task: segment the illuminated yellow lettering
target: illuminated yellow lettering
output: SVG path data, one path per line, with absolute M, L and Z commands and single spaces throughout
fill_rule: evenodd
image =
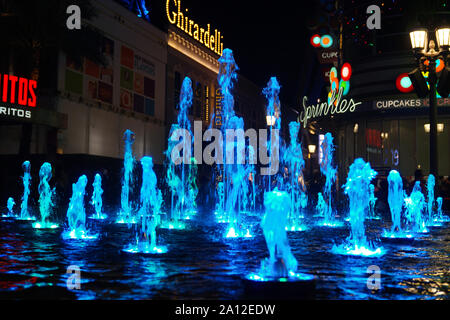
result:
M 205 31 L 203 28 L 200 28 L 200 41 L 203 45 L 203 35 Z
M 215 33 L 215 45 L 214 52 L 218 53 L 218 32 L 216 28 Z
M 167 17 L 168 19 L 171 24 L 176 24 L 177 20 L 176 22 L 177 13 L 173 11 L 171 13 L 170 10 L 170 6 L 171 0 L 166 0 L 166 11 Z M 176 5 L 178 5 L 177 0 L 172 0 L 173 1 L 174 1 Z M 173 19 L 172 20 L 171 14 L 173 15 Z
M 192 26 L 194 23 L 194 21 L 192 20 L 190 20 L 189 25 L 189 35 L 192 36 L 193 35 L 192 32 Z
M 184 15 L 181 11 L 181 1 L 178 1 L 178 14 L 177 16 L 178 20 L 177 27 L 184 31 Z
M 210 39 L 210 49 L 214 51 L 215 50 L 214 43 L 215 45 L 215 41 L 214 36 L 211 36 Z
M 203 28 L 188 16 L 189 10 L 187 9 L 182 9 L 181 0 L 166 0 L 166 12 L 167 18 L 171 25 L 176 25 L 180 29 L 186 33 L 191 37 L 203 44 L 207 48 L 219 55 L 222 55 L 224 46 L 222 42 L 223 37 L 220 32 L 215 28 L 213 33 L 211 30 L 211 24 L 207 24 L 207 28 Z
M 199 40 L 199 26 L 198 24 L 194 24 L 194 31 L 193 36 L 195 40 Z
M 210 24 L 208 24 L 207 27 L 207 29 L 204 35 L 204 43 L 206 47 L 210 48 Z

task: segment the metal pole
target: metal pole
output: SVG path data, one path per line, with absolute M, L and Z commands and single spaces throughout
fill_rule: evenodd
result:
M 438 156 L 437 133 L 437 106 L 436 85 L 437 81 L 436 68 L 436 60 L 434 57 L 430 59 L 430 66 L 429 64 L 430 72 L 429 80 L 430 86 L 430 103 L 429 110 L 430 132 L 430 173 L 434 175 L 437 180 L 438 176 Z

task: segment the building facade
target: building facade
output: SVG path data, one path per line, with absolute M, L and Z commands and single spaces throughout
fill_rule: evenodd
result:
M 337 160 L 341 168 L 348 168 L 353 162 L 355 158 L 362 157 L 383 175 L 394 169 L 398 170 L 403 176 L 411 180 L 419 168 L 425 176 L 429 174 L 429 102 L 427 98 L 419 99 L 414 91 L 404 92 L 401 86 L 410 84 L 404 74 L 414 70 L 417 66 L 411 48 L 409 34 L 412 22 L 419 23 L 430 30 L 449 22 L 450 12 L 436 3 L 428 4 L 419 4 L 414 1 L 398 1 L 394 4 L 380 1 L 359 1 L 338 1 L 336 14 L 330 21 L 327 31 L 331 34 L 335 43 L 328 51 L 337 53 L 337 58 L 329 68 L 335 66 L 339 74 L 344 62 L 350 63 L 352 71 L 349 94 L 341 99 L 349 103 L 352 98 L 356 108 L 340 108 L 347 109 L 344 113 L 334 112 L 323 113 L 311 119 L 306 129 L 313 133 L 318 144 L 320 135 L 326 132 L 332 132 L 335 139 Z M 438 136 L 439 176 L 450 176 L 449 148 L 450 144 L 450 97 L 438 97 Z M 367 8 L 374 3 L 381 8 L 381 29 L 370 30 L 366 25 L 369 16 L 366 12 Z M 313 96 L 309 96 L 307 106 L 327 101 L 327 94 L 330 90 L 330 83 L 325 81 L 323 93 Z M 339 171 L 340 181 L 345 181 L 347 173 L 345 169 Z
M 135 133 L 134 154 L 138 160 L 145 155 L 152 156 L 156 164 L 163 164 L 170 125 L 176 122 L 181 84 L 185 76 L 192 78 L 194 101 L 189 113 L 189 119 L 202 121 L 204 129 L 212 124 L 213 115 L 220 106 L 220 91 L 217 81 L 219 66 L 218 60 L 223 50 L 224 43 L 222 33 L 209 25 L 198 27 L 193 16 L 181 12 L 181 0 L 174 6 L 168 6 L 158 19 L 164 22 L 159 24 L 152 21 L 153 11 L 145 9 L 145 2 L 120 1 L 103 0 L 91 2 L 97 13 L 96 17 L 84 21 L 84 25 L 99 31 L 101 35 L 101 52 L 105 63 L 96 63 L 84 57 L 80 64 L 72 57 L 61 50 L 56 53 L 49 68 L 53 78 L 48 92 L 41 91 L 35 108 L 15 107 L 20 112 L 30 111 L 31 117 L 19 117 L 0 112 L 0 134 L 8 138 L 0 141 L 0 154 L 19 155 L 25 122 L 32 127 L 30 154 L 42 154 L 87 155 L 119 159 L 123 157 L 123 133 L 127 128 Z M 240 75 L 235 90 L 235 112 L 246 120 L 246 127 L 264 128 L 262 89 Z M 2 73 L 14 75 L 15 71 L 11 65 L 9 55 L 2 58 Z M 166 2 L 161 0 L 160 7 L 165 7 Z M 202 34 L 202 38 L 195 32 L 196 28 Z M 40 80 L 37 85 L 43 87 Z

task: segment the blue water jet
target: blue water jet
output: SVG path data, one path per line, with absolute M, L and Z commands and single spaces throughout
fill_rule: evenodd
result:
M 15 207 L 15 202 L 13 198 L 11 197 L 9 197 L 7 201 L 7 207 L 8 211 L 7 213 L 2 215 L 2 217 L 7 218 L 13 218 L 15 216 L 13 210 L 14 205 Z
M 389 174 L 387 179 L 388 183 L 388 202 L 391 214 L 392 225 L 390 232 L 386 231 L 383 234 L 384 237 L 393 238 L 410 238 L 413 236 L 406 233 L 402 228 L 402 213 L 405 203 L 405 196 L 403 188 L 403 182 L 401 176 L 399 172 L 395 170 L 391 170 Z
M 316 214 L 313 216 L 318 217 L 324 217 L 324 214 L 327 209 L 327 204 L 325 201 L 321 192 L 318 193 L 318 198 L 316 208 Z
M 225 204 L 226 208 L 226 220 L 228 223 L 228 228 L 226 234 L 226 238 L 239 238 L 243 237 L 248 238 L 252 237 L 249 227 L 246 222 L 245 216 L 242 210 L 242 199 L 247 196 L 248 187 L 247 182 L 251 167 L 238 162 L 239 156 L 244 157 L 240 152 L 245 152 L 245 141 L 241 140 L 236 141 L 227 141 L 226 151 L 227 153 L 232 152 L 236 156 L 232 164 L 227 164 L 226 166 L 228 170 L 228 179 L 230 183 Z M 242 118 L 233 115 L 228 124 L 228 129 L 239 130 L 243 130 L 244 126 L 244 122 Z
M 223 208 L 216 207 L 216 217 L 218 221 L 228 223 L 225 235 L 228 238 L 252 237 L 250 231 L 241 215 L 242 203 L 242 195 L 245 190 L 245 184 L 243 183 L 250 173 L 247 168 L 234 159 L 235 161 L 229 164 L 227 160 L 223 166 L 219 166 L 219 175 L 221 180 L 218 182 L 217 195 L 219 199 L 218 203 L 223 205 Z M 232 150 L 238 160 L 241 156 L 245 161 L 245 144 L 242 142 L 228 141 L 227 133 L 229 129 L 239 130 L 244 128 L 243 119 L 236 116 L 234 110 L 234 98 L 231 91 L 237 78 L 237 73 L 238 67 L 235 61 L 232 50 L 225 49 L 219 61 L 220 64 L 218 77 L 218 81 L 221 91 L 222 101 L 222 130 L 223 136 L 226 141 L 223 154 L 227 155 Z M 222 201 L 219 187 L 221 181 L 223 187 L 223 199 Z
M 237 70 L 239 69 L 235 61 L 232 50 L 228 49 L 224 49 L 222 56 L 219 59 L 219 65 L 218 83 L 221 89 L 222 101 L 222 130 L 225 141 L 227 136 L 227 129 L 231 129 L 231 123 L 236 122 L 235 118 L 234 105 L 234 98 L 231 91 L 237 78 Z M 219 168 L 221 172 L 221 179 L 223 183 L 223 207 L 216 211 L 223 213 L 218 216 L 219 221 L 224 221 L 228 223 L 235 223 L 231 221 L 233 213 L 229 211 L 232 209 L 229 207 L 233 202 L 228 199 L 231 193 L 233 169 L 231 165 L 225 164 Z M 227 235 L 231 235 L 233 230 L 233 226 L 229 224 Z M 228 146 L 226 144 L 222 147 L 225 148 L 224 153 L 225 155 Z
M 129 199 L 130 192 L 133 175 L 134 159 L 132 151 L 132 146 L 135 140 L 135 134 L 130 130 L 126 130 L 124 134 L 124 141 L 125 145 L 124 156 L 124 170 L 122 183 L 121 200 L 121 206 L 116 223 L 135 223 L 136 221 L 131 203 Z
M 58 225 L 54 223 L 49 222 L 49 219 L 52 213 L 53 207 L 53 198 L 55 193 L 55 189 L 50 187 L 49 182 L 52 177 L 52 168 L 50 163 L 46 162 L 41 166 L 39 173 L 40 181 L 38 188 L 39 196 L 39 203 L 40 221 L 33 223 L 33 227 L 39 229 L 54 229 L 58 227 Z
M 378 216 L 375 209 L 376 207 L 376 201 L 378 200 L 376 196 L 375 195 L 375 186 L 372 184 L 370 184 L 369 187 L 369 198 L 368 215 L 367 219 L 379 220 L 381 219 L 379 215 Z
M 291 203 L 289 194 L 284 191 L 279 191 L 277 187 L 273 191 L 265 193 L 264 198 L 265 214 L 262 220 L 261 225 L 269 253 L 269 257 L 262 260 L 260 270 L 255 274 L 251 274 L 246 278 L 256 281 L 283 281 L 312 280 L 312 276 L 297 273 L 298 263 L 291 251 L 287 235 L 286 227 L 290 210 Z
M 95 239 L 99 235 L 92 235 L 88 234 L 86 227 L 86 215 L 85 206 L 84 202 L 86 193 L 86 188 L 88 181 L 87 177 L 84 175 L 82 175 L 77 182 L 72 184 L 72 196 L 70 200 L 67 212 L 68 226 L 68 230 L 65 231 L 62 236 L 66 239 Z
M 428 232 L 425 221 L 423 212 L 426 206 L 425 199 L 420 185 L 420 181 L 416 181 L 413 189 L 409 197 L 405 199 L 406 212 L 406 216 L 409 226 L 410 231 L 418 233 L 426 233 Z
M 141 159 L 142 171 L 142 184 L 140 192 L 140 209 L 139 209 L 135 235 L 135 241 L 124 249 L 125 252 L 134 253 L 155 254 L 159 254 L 167 252 L 167 248 L 163 246 L 157 246 L 157 240 L 156 229 L 161 221 L 161 211 L 163 202 L 162 193 L 157 187 L 157 178 L 153 168 L 153 161 L 151 157 L 144 157 Z
M 348 195 L 349 199 L 349 212 L 351 229 L 351 233 L 344 243 L 338 246 L 334 245 L 332 249 L 332 253 L 347 255 L 368 256 L 370 257 L 383 255 L 385 252 L 383 248 L 374 248 L 369 242 L 366 237 L 364 224 L 366 211 L 369 201 L 369 187 L 370 183 L 378 173 L 370 167 L 370 163 L 367 163 L 362 159 L 358 157 L 350 167 L 346 183 L 344 186 L 344 193 Z
M 186 136 L 192 136 L 191 125 L 188 115 L 193 102 L 193 95 L 192 82 L 189 77 L 185 77 L 181 86 L 180 101 L 178 105 L 179 111 L 177 118 L 177 123 L 172 125 L 169 136 L 168 147 L 167 151 L 165 152 L 167 169 L 166 181 L 171 192 L 171 205 L 170 218 L 162 224 L 163 228 L 176 229 L 184 229 L 186 224 L 181 220 L 190 220 L 192 216 L 196 215 L 197 211 L 196 199 L 198 194 L 198 189 L 196 181 L 197 177 L 197 165 L 195 159 L 191 157 L 192 151 L 191 141 Z M 181 144 L 183 152 L 182 156 L 183 162 L 179 164 L 174 163 L 173 155 L 174 147 Z M 182 141 L 174 141 L 173 137 L 176 132 L 178 135 L 181 130 L 183 132 Z
M 450 220 L 450 219 L 448 216 L 444 216 L 442 207 L 443 205 L 443 199 L 442 197 L 438 197 L 436 200 L 437 209 L 435 221 L 439 223 L 445 222 L 449 222 Z
M 435 178 L 433 174 L 429 174 L 427 182 L 427 210 L 428 216 L 426 220 L 426 224 L 429 226 L 432 226 L 436 224 L 434 220 L 433 214 L 433 210 L 435 199 L 434 193 L 435 185 Z
M 306 187 L 304 183 L 303 169 L 305 164 L 303 157 L 302 148 L 302 144 L 297 142 L 298 136 L 300 129 L 300 123 L 296 122 L 292 122 L 289 124 L 290 144 L 286 149 L 284 153 L 283 160 L 287 167 L 289 180 L 287 190 L 289 191 L 291 204 L 286 228 L 289 231 L 300 231 L 307 230 L 301 220 L 303 217 L 302 211 L 307 205 Z
M 324 218 L 320 225 L 333 227 L 342 225 L 335 220 L 331 204 L 332 204 L 332 194 L 331 190 L 336 180 L 337 169 L 333 165 L 333 157 L 334 147 L 333 138 L 331 133 L 326 133 L 322 142 L 320 146 L 323 156 L 323 158 L 320 164 L 320 169 L 323 175 L 325 175 L 326 179 L 322 194 L 324 199 L 326 203 L 326 206 L 321 208 L 325 210 L 321 214 Z
M 31 165 L 29 161 L 24 161 L 22 165 L 22 166 L 24 173 L 22 179 L 24 189 L 23 194 L 21 200 L 21 207 L 20 216 L 16 219 L 21 220 L 31 221 L 36 219 L 30 214 L 28 206 L 29 197 L 30 193 L 31 180 Z
M 281 126 L 281 105 L 279 95 L 281 87 L 276 77 L 271 77 L 267 85 L 263 90 L 263 94 L 267 100 L 266 115 L 270 125 L 269 127 L 270 131 L 269 136 L 269 140 L 267 144 L 268 155 L 272 161 L 272 151 L 272 137 L 273 129 L 280 130 Z M 267 190 L 270 191 L 272 187 L 272 174 L 276 174 L 273 172 L 270 174 L 268 176 L 268 181 Z M 272 167 L 270 163 L 268 164 Z
M 94 181 L 92 185 L 93 187 L 93 191 L 91 200 L 91 204 L 93 205 L 95 212 L 92 216 L 88 217 L 91 219 L 99 220 L 103 220 L 107 218 L 107 215 L 102 212 L 103 201 L 102 200 L 103 191 L 102 186 L 102 179 L 101 175 L 97 173 L 95 176 Z

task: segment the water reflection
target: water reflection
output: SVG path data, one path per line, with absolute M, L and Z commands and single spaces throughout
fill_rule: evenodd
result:
M 92 229 L 101 236 L 97 239 L 90 241 L 64 240 L 61 236 L 62 230 L 37 230 L 32 228 L 31 224 L 10 222 L 2 220 L 0 224 L 0 298 L 40 298 L 44 297 L 88 299 L 150 299 L 154 298 L 171 299 L 232 299 L 245 298 L 242 277 L 259 268 L 260 261 L 267 256 L 267 248 L 260 228 L 256 229 L 252 239 L 227 239 L 223 237 L 225 225 L 211 225 L 207 222 L 190 222 L 186 230 L 160 230 L 161 243 L 171 248 L 167 254 L 160 256 L 129 254 L 122 251 L 123 245 L 129 242 L 130 233 L 126 225 L 93 222 Z M 316 299 L 449 299 L 450 265 L 449 257 L 448 224 L 440 228 L 432 228 L 430 233 L 405 243 L 382 242 L 387 251 L 383 257 L 375 258 L 333 255 L 330 250 L 334 242 L 349 232 L 349 225 L 339 229 L 314 227 L 314 221 L 306 218 L 305 223 L 312 227 L 306 232 L 289 232 L 288 237 L 294 254 L 298 262 L 298 270 L 313 274 L 318 278 Z M 68 290 L 66 286 L 68 277 L 67 268 L 73 264 L 81 268 L 81 290 Z M 367 288 L 368 268 L 374 265 L 381 269 L 381 286 L 379 290 L 371 290 Z M 366 225 L 368 237 L 373 240 L 377 238 L 387 226 L 378 220 L 372 220 Z

